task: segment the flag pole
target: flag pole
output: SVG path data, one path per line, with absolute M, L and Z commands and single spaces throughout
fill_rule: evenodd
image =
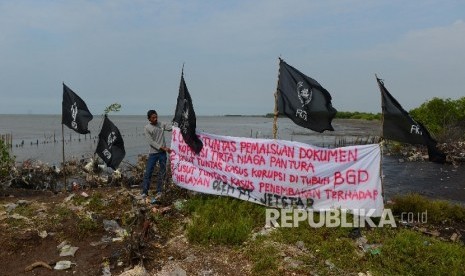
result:
M 381 127 L 382 125 L 381 131 L 381 135 L 380 140 L 384 141 L 384 127 L 383 129 L 384 123 L 384 113 L 382 109 L 381 116 Z M 381 89 L 380 84 L 378 80 L 377 74 L 375 74 L 375 76 L 378 86 L 380 90 L 381 93 Z M 381 97 L 381 102 L 382 100 L 381 107 L 383 103 L 383 97 Z
M 381 116 L 381 135 L 379 143 L 380 149 L 380 155 L 381 153 L 380 160 L 380 171 L 381 187 L 382 191 L 381 191 L 383 199 L 383 203 L 385 204 L 386 203 L 384 187 L 383 180 L 382 166 L 383 160 L 383 152 L 385 140 L 384 139 L 384 134 L 383 130 L 384 122 L 384 113 L 382 109 Z M 376 81 L 381 93 L 381 89 L 380 84 L 378 80 L 377 74 L 375 74 Z M 383 101 L 383 97 L 381 95 L 381 101 Z
M 277 121 L 279 113 L 278 112 L 278 102 L 279 84 L 279 73 L 280 75 L 279 66 L 279 62 L 278 64 L 278 73 L 276 90 L 274 94 L 275 101 L 274 112 L 273 131 L 273 139 L 277 139 L 277 132 L 278 130 Z M 279 57 L 278 61 L 280 62 L 281 59 Z
M 64 191 L 68 190 L 67 189 L 67 181 L 66 172 L 65 155 L 65 149 L 64 143 L 65 145 L 64 138 L 64 126 L 62 122 L 62 152 L 63 164 L 62 168 L 64 179 Z

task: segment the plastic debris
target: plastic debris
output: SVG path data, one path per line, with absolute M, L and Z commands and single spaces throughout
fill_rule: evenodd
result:
M 74 191 L 78 191 L 80 189 L 80 185 L 75 181 L 73 181 L 72 184 L 72 190 Z
M 74 257 L 75 253 L 79 248 L 78 247 L 74 247 L 67 243 L 69 242 L 66 241 L 64 241 L 58 245 L 57 248 L 58 249 L 60 250 L 60 255 L 61 257 L 70 256 Z
M 182 200 L 178 199 L 179 200 L 176 200 L 173 204 L 176 210 L 182 210 L 184 207 L 184 203 L 185 205 L 186 200 Z
M 113 172 L 113 175 L 112 175 L 114 179 L 120 179 L 122 177 L 122 173 L 119 167 L 118 169 Z
M 361 237 L 362 237 L 362 235 L 360 229 L 361 228 L 354 228 L 354 230 L 353 228 L 349 234 L 349 237 L 353 239 L 357 239 Z
M 69 261 L 63 260 L 65 261 L 60 261 L 55 264 L 54 269 L 57 270 L 65 270 L 70 268 L 72 264 L 71 261 Z
M 137 265 L 132 269 L 126 271 L 120 274 L 119 276 L 149 276 L 149 275 L 146 269 L 141 265 Z
M 156 204 L 157 200 L 155 197 L 152 197 L 150 200 L 150 204 Z
M 63 202 L 67 202 L 71 200 L 75 195 L 76 194 L 71 194 L 63 200 L 65 201 Z
M 108 262 L 104 262 L 102 265 L 103 266 L 102 271 L 102 276 L 110 276 L 112 275 L 110 269 L 109 263 Z
M 377 255 L 381 253 L 380 247 L 383 245 L 379 244 L 368 244 L 368 240 L 364 237 L 362 236 L 356 240 L 356 242 L 358 246 L 362 251 L 366 253 L 368 252 L 373 255 Z
M 158 214 L 156 213 L 163 214 L 170 210 L 172 208 L 169 206 L 164 207 L 160 208 L 154 207 L 151 209 L 153 213 Z
M 74 257 L 74 256 L 76 252 L 79 248 L 78 247 L 74 247 L 70 245 L 65 245 L 62 249 L 61 247 L 60 255 L 61 257 L 70 256 Z
M 13 203 L 10 203 L 3 205 L 6 210 L 7 213 L 9 213 L 15 209 L 18 205 Z
M 106 231 L 115 233 L 118 237 L 115 239 L 112 240 L 114 241 L 118 241 L 123 239 L 124 237 L 128 236 L 127 230 L 119 226 L 117 222 L 114 220 L 104 220 L 106 219 L 103 220 L 104 228 Z
M 38 235 L 42 238 L 46 238 L 48 235 L 47 231 L 45 230 L 43 231 L 39 231 Z
M 331 270 L 335 268 L 336 268 L 335 264 L 333 263 L 329 260 L 325 260 L 325 266 L 326 264 L 329 268 Z

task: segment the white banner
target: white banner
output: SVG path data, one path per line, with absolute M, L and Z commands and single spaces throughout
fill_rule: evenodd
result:
M 317 147 L 298 142 L 280 140 L 262 139 L 222 136 L 204 133 L 197 133 L 204 144 L 202 151 L 197 155 L 185 144 L 179 128 L 173 127 L 171 146 L 172 152 L 170 157 L 173 180 L 180 187 L 199 192 L 218 195 L 225 195 L 272 207 L 310 209 L 322 211 L 337 208 L 353 210 L 363 210 L 377 209 L 371 216 L 381 216 L 384 207 L 381 188 L 380 169 L 380 146 L 376 144 L 352 146 L 329 149 Z

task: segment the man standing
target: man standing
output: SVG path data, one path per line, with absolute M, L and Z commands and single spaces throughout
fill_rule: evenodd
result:
M 144 127 L 145 136 L 149 144 L 149 153 L 146 165 L 146 169 L 144 175 L 142 195 L 143 197 L 147 196 L 150 188 L 152 174 L 157 161 L 159 164 L 159 171 L 157 181 L 157 197 L 161 196 L 163 182 L 166 172 L 167 153 L 171 153 L 171 149 L 166 146 L 164 131 L 172 131 L 172 125 L 158 121 L 158 116 L 156 110 L 150 110 L 147 112 L 147 116 L 149 123 Z

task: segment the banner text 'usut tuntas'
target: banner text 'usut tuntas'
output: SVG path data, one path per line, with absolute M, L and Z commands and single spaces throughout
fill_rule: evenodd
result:
M 199 154 L 195 154 L 184 142 L 179 128 L 173 127 L 171 146 L 172 152 L 170 156 L 173 180 L 178 186 L 191 190 L 204 193 L 229 196 L 272 207 L 284 208 L 291 207 L 318 210 L 325 210 L 337 208 L 346 209 L 377 209 L 373 216 L 379 216 L 383 209 L 383 201 L 381 191 L 380 166 L 380 148 L 378 144 L 362 145 L 327 149 L 290 141 L 222 136 L 204 133 L 197 133 L 204 145 Z

